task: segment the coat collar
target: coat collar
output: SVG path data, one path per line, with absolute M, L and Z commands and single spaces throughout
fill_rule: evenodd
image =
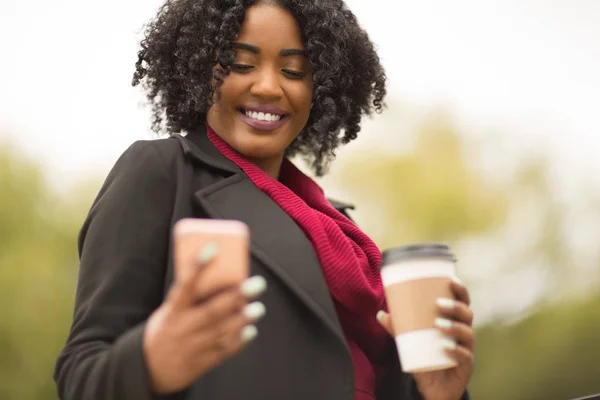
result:
M 180 135 L 173 135 L 179 139 L 185 155 L 193 160 L 204 164 L 210 167 L 231 173 L 242 173 L 241 169 L 234 163 L 222 154 L 212 143 L 208 137 L 205 126 L 201 124 L 200 128 L 190 131 L 185 135 L 185 139 Z
M 275 274 L 345 345 L 345 338 L 319 262 L 313 247 L 299 226 L 269 197 L 256 187 L 237 165 L 220 153 L 210 141 L 203 126 L 198 130 L 189 132 L 185 137 L 177 136 L 182 145 L 185 154 L 194 161 L 225 172 L 225 177 L 215 183 L 195 191 L 194 199 L 211 218 L 241 220 L 249 226 L 251 233 L 251 249 L 252 255 Z M 343 212 L 353 206 L 338 202 L 331 202 L 337 209 Z
M 179 138 L 185 155 L 196 161 L 204 164 L 207 166 L 218 169 L 227 173 L 234 174 L 243 173 L 241 169 L 234 163 L 222 154 L 212 143 L 208 138 L 205 126 L 201 125 L 199 128 L 189 131 L 185 136 L 186 140 L 180 135 L 173 135 Z M 339 211 L 343 213 L 350 209 L 355 209 L 355 205 L 327 198 L 331 205 Z

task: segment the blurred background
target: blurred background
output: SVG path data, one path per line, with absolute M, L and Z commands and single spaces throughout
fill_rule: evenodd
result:
M 443 240 L 453 245 L 459 257 L 458 271 L 471 289 L 478 333 L 476 369 L 471 386 L 474 400 L 564 400 L 600 391 L 600 173 L 600 117 L 600 0 L 411 0 L 346 0 L 378 46 L 389 80 L 388 110 L 366 121 L 359 139 L 342 149 L 328 176 L 320 181 L 331 197 L 356 204 L 355 219 L 383 248 L 423 240 Z M 75 236 L 100 185 L 119 155 L 135 140 L 151 138 L 148 109 L 143 107 L 143 96 L 130 86 L 141 28 L 162 2 L 158 0 L 84 2 L 72 0 L 0 0 L 0 359 L 0 399 L 43 400 L 56 398 L 52 375 L 54 361 L 65 340 L 71 316 L 78 265 Z

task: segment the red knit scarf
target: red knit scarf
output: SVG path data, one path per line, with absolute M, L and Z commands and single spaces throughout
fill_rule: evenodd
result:
M 327 200 L 321 188 L 311 179 L 300 171 L 288 160 L 284 159 L 280 172 L 279 181 L 268 176 L 257 166 L 244 158 L 213 132 L 207 124 L 208 137 L 219 151 L 238 166 L 260 190 L 266 194 L 284 211 L 292 218 L 303 231 L 315 249 L 352 354 L 356 380 L 355 399 L 371 399 L 375 389 L 379 361 L 380 361 L 390 340 L 389 336 L 376 320 L 377 312 L 385 308 L 384 293 L 379 270 L 382 255 L 376 244 L 351 221 L 333 207 Z

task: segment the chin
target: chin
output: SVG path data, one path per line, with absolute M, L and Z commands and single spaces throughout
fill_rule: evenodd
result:
M 243 146 L 237 150 L 243 155 L 248 158 L 258 160 L 263 160 L 270 159 L 277 156 L 281 154 L 281 151 L 277 151 L 276 149 L 270 148 L 266 146 L 259 146 L 253 145 L 255 146 Z
M 275 136 L 267 135 L 263 136 L 261 135 L 247 134 L 242 138 L 240 137 L 235 146 L 236 150 L 246 157 L 256 159 L 269 159 L 275 157 L 284 153 L 287 146 L 287 142 Z

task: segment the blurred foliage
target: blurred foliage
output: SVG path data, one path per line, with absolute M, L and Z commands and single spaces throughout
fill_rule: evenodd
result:
M 71 198 L 58 198 L 49 187 L 41 170 L 37 163 L 24 157 L 11 144 L 0 144 L 0 316 L 0 399 L 13 400 L 56 399 L 52 373 L 55 359 L 65 341 L 71 318 L 77 269 L 76 236 L 92 196 L 76 195 Z
M 441 112 L 426 118 L 418 128 L 414 144 L 410 152 L 400 156 L 395 152 L 372 149 L 367 161 L 362 155 L 345 164 L 343 169 L 328 179 L 342 186 L 353 202 L 362 204 L 357 212 L 369 216 L 360 221 L 365 230 L 369 231 L 382 248 L 418 241 L 442 241 L 453 243 L 466 236 L 487 232 L 499 226 L 505 221 L 509 197 L 502 189 L 494 185 L 469 162 L 469 151 L 462 137 L 447 115 Z M 368 152 L 362 149 L 361 154 Z
M 600 383 L 598 365 L 600 358 L 600 294 L 586 300 L 566 302 L 550 306 L 510 326 L 492 325 L 480 328 L 477 333 L 476 352 L 477 356 L 475 372 L 472 382 L 471 389 L 474 399 L 499 400 L 503 399 L 518 400 L 566 400 L 600 392 Z
M 553 197 L 553 189 L 549 184 L 547 163 L 542 160 L 522 166 L 507 184 L 492 179 L 476 166 L 473 156 L 477 152 L 446 115 L 437 115 L 425 120 L 414 133 L 414 147 L 402 154 L 386 149 L 369 152 L 361 148 L 361 155 L 346 163 L 328 179 L 342 186 L 348 197 L 359 205 L 360 222 L 382 247 L 420 240 L 440 240 L 455 244 L 469 238 L 490 235 L 513 223 L 520 229 L 528 229 L 535 238 L 534 246 L 513 252 L 518 258 L 510 263 L 514 269 L 539 259 L 549 261 L 554 279 L 548 282 L 550 289 L 568 278 L 572 260 L 565 244 L 564 207 Z M 0 400 L 56 400 L 52 375 L 55 359 L 63 345 L 70 325 L 77 272 L 76 236 L 98 186 L 94 181 L 85 189 L 75 189 L 61 196 L 51 188 L 37 162 L 26 158 L 14 146 L 0 143 L 0 311 L 4 317 L 0 321 Z M 542 309 L 511 324 L 499 320 L 478 328 L 476 371 L 471 386 L 474 399 L 497 400 L 563 400 L 600 391 L 600 385 L 596 365 L 600 355 L 600 343 L 597 339 L 600 328 L 600 294 L 580 300 L 564 300 L 559 303 L 544 303 Z M 537 219 L 528 220 L 526 216 L 535 214 Z

